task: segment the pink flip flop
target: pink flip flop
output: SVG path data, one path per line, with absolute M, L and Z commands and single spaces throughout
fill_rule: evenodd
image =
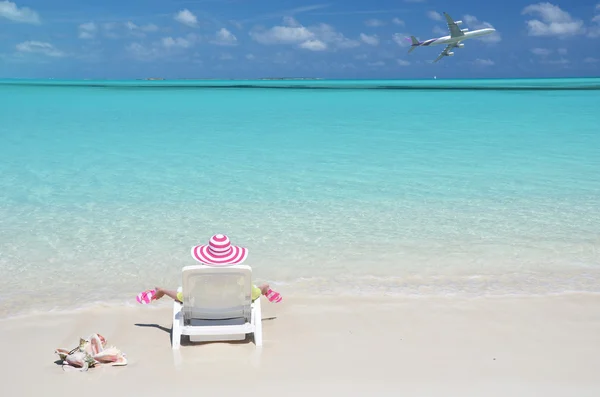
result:
M 273 303 L 278 303 L 282 301 L 282 299 L 281 295 L 277 292 L 276 292 L 271 289 L 270 288 L 267 292 L 266 296 L 269 301 Z
M 156 294 L 156 290 L 152 289 L 143 292 L 137 295 L 136 298 L 137 302 L 141 304 L 148 304 L 154 299 Z

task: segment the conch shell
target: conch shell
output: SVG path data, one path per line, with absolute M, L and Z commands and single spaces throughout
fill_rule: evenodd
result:
M 67 370 L 67 369 L 71 370 L 71 368 L 77 368 L 81 371 L 87 371 L 89 367 L 95 366 L 95 359 L 86 353 L 78 351 L 68 355 L 65 360 L 66 364 L 63 362 L 63 369 Z
M 72 352 L 66 349 L 59 348 L 55 350 L 55 353 L 59 355 L 60 359 L 60 360 L 65 361 L 67 356 Z
M 107 348 L 93 356 L 97 363 L 108 364 L 115 366 L 119 366 L 126 365 L 127 361 L 123 354 L 120 350 L 113 346 Z
M 105 339 L 101 335 L 97 334 L 92 334 L 86 339 L 80 338 L 79 350 L 84 351 L 90 355 L 93 356 L 103 351 L 106 344 Z
M 113 346 L 106 348 L 106 340 L 101 334 L 92 334 L 87 339 L 81 338 L 78 347 L 69 351 L 61 348 L 54 350 L 63 362 L 63 370 L 68 371 L 86 371 L 91 367 L 95 367 L 103 364 L 115 366 L 123 366 L 128 364 L 124 354 L 120 350 Z

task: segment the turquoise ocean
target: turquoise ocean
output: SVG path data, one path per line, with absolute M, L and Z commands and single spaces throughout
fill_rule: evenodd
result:
M 181 268 L 195 263 L 190 254 L 191 245 L 207 242 L 213 233 L 224 233 L 251 252 L 246 263 L 252 266 L 257 282 L 267 281 L 284 296 L 329 295 L 430 297 L 469 297 L 600 292 L 600 79 L 554 79 L 546 80 L 295 81 L 119 81 L 0 80 L 0 317 L 102 305 L 134 305 L 136 293 L 153 286 L 178 287 Z

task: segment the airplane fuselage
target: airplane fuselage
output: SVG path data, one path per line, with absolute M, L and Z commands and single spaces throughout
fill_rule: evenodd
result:
M 464 35 L 453 37 L 449 35 L 437 38 L 430 39 L 422 42 L 414 46 L 423 46 L 446 45 L 456 43 L 458 43 L 464 40 L 476 37 L 478 37 L 493 33 L 497 30 L 493 28 L 478 29 L 480 30 L 468 31 L 464 32 Z
M 459 26 L 463 24 L 462 20 L 455 21 L 451 16 L 444 12 L 444 16 L 446 20 L 449 33 L 449 35 L 427 40 L 420 42 L 414 35 L 406 39 L 411 41 L 411 45 L 408 51 L 409 54 L 418 47 L 425 46 L 431 46 L 442 45 L 445 47 L 435 60 L 432 62 L 434 63 L 446 56 L 454 56 L 453 48 L 462 48 L 465 44 L 461 42 L 469 39 L 484 36 L 496 32 L 496 30 L 492 27 L 471 31 L 467 28 L 460 29 Z

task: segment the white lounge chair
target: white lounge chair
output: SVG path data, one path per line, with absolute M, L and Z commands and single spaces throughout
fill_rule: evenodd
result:
M 182 271 L 182 285 L 178 291 L 183 291 L 183 304 L 175 301 L 173 310 L 172 349 L 179 349 L 182 335 L 188 335 L 191 342 L 225 341 L 244 340 L 247 334 L 253 334 L 254 342 L 257 347 L 262 347 L 262 329 L 260 297 L 253 303 L 251 299 L 252 273 L 250 266 L 245 265 L 217 266 L 196 265 L 184 267 Z

